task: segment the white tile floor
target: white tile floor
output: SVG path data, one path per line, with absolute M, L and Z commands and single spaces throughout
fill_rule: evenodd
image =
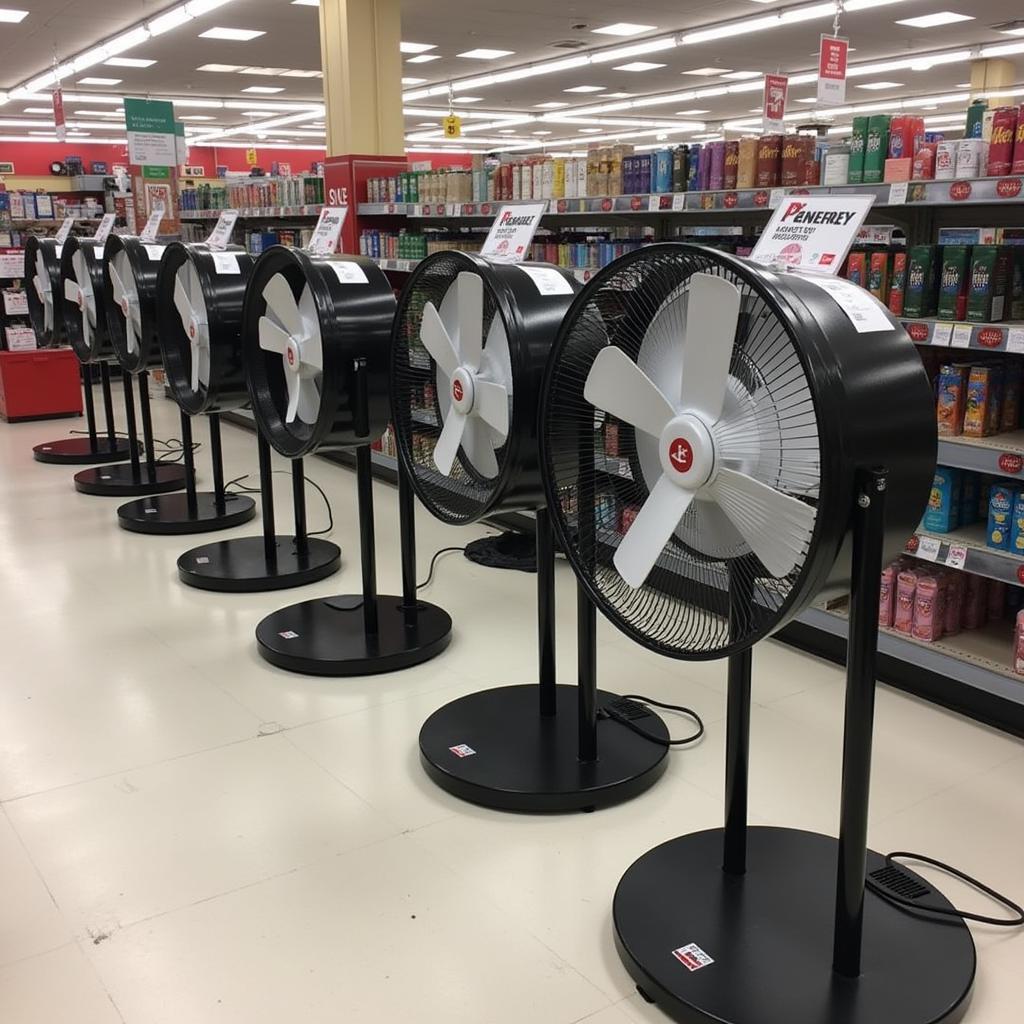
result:
M 472 1021 L 488 1024 L 631 1024 L 666 1020 L 638 998 L 613 949 L 608 910 L 616 880 L 635 857 L 663 839 L 720 822 L 725 666 L 659 661 L 601 623 L 601 683 L 691 703 L 707 718 L 709 736 L 697 749 L 673 754 L 667 777 L 631 804 L 590 816 L 515 818 L 467 806 L 434 789 L 419 770 L 414 741 L 423 718 L 453 696 L 494 683 L 526 681 L 534 672 L 533 578 L 476 567 L 456 555 L 442 559 L 430 597 L 454 614 L 457 638 L 435 662 L 394 676 L 347 680 L 309 679 L 275 670 L 255 655 L 252 629 L 263 614 L 298 598 L 356 590 L 359 572 L 352 475 L 314 458 L 307 470 L 330 493 L 346 565 L 339 576 L 293 595 L 220 596 L 186 589 L 177 582 L 174 560 L 192 541 L 127 534 L 115 526 L 116 501 L 75 494 L 69 469 L 33 463 L 31 445 L 66 433 L 68 422 L 0 425 L 0 1019 L 3 1024 L 257 1024 Z M 1024 743 L 884 688 L 879 693 L 872 819 L 872 844 L 928 851 L 1024 898 Z M 838 797 L 842 688 L 838 669 L 768 642 L 755 656 L 752 818 L 835 832 Z M 1024 936 L 979 927 L 980 969 L 970 1023 L 1017 1022 L 1024 993 Z M 376 487 L 381 590 L 398 585 L 395 491 Z M 572 679 L 575 608 L 571 572 L 559 564 L 560 665 Z M 419 513 L 420 567 L 435 549 L 482 533 L 443 527 Z M 230 474 L 256 470 L 253 435 L 226 425 L 225 446 Z M 158 434 L 175 434 L 175 409 L 156 401 Z M 323 510 L 311 495 L 310 521 L 319 526 Z M 978 906 L 978 899 L 947 886 L 949 894 Z

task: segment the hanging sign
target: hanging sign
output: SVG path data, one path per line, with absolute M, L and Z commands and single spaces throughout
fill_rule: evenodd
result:
M 784 131 L 784 118 L 788 89 L 789 76 L 777 74 L 769 74 L 764 76 L 763 91 L 763 109 L 762 130 L 764 134 L 778 133 Z
M 452 114 L 445 117 L 442 122 L 445 138 L 452 139 L 456 139 L 460 138 L 462 134 L 461 127 L 461 118 L 456 115 Z
M 145 226 L 139 236 L 140 240 L 144 242 L 152 242 L 156 239 L 159 229 L 160 224 L 164 216 L 164 208 L 162 205 L 154 207 L 149 216 Z
M 307 248 L 308 253 L 318 255 L 329 255 L 336 252 L 340 235 L 347 216 L 348 205 L 340 206 L 324 206 L 321 210 L 320 215 Z
M 62 222 L 54 237 L 58 246 L 62 246 L 66 241 L 70 234 L 74 221 L 74 217 L 65 217 Z
M 55 127 L 55 133 L 59 142 L 64 142 L 66 139 L 66 124 L 63 103 L 63 94 L 61 88 L 57 88 L 52 93 L 52 103 Z
M 249 147 L 246 151 L 246 162 L 249 167 L 256 166 L 258 162 L 257 150 L 253 147 Z
M 817 93 L 818 101 L 823 104 L 836 105 L 844 104 L 846 100 L 846 83 L 849 43 L 848 39 L 821 34 L 820 41 Z
M 185 135 L 185 127 L 183 122 L 175 121 L 174 126 L 176 166 L 179 166 L 186 163 L 188 159 L 188 146 Z
M 546 202 L 500 207 L 481 250 L 481 255 L 496 262 L 507 263 L 519 263 L 527 258 L 534 234 L 540 221 L 546 210 Z
M 126 98 L 124 101 L 129 160 L 130 164 L 173 167 L 178 165 L 173 108 L 172 102 Z
M 874 199 L 874 195 L 848 195 L 842 196 L 804 195 L 785 197 L 776 210 L 751 255 L 754 261 L 765 265 L 778 266 L 830 275 L 838 274 Z
M 215 225 L 207 239 L 208 246 L 212 249 L 220 251 L 225 250 L 230 242 L 232 232 L 239 215 L 239 210 L 229 209 L 221 212 Z
M 98 226 L 93 239 L 98 243 L 104 243 L 111 232 L 116 220 L 116 214 L 110 213 L 104 215 Z

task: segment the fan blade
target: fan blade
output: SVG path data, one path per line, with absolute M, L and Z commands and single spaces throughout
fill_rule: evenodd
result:
M 299 344 L 301 363 L 306 367 L 312 367 L 319 371 L 323 371 L 323 347 L 319 319 L 312 291 L 307 284 L 302 293 L 299 304 L 299 310 L 303 320 L 303 332 L 302 339 Z
M 297 418 L 307 424 L 316 424 L 320 410 L 320 395 L 319 390 L 314 379 L 299 376 L 298 391 Z
M 51 301 L 46 301 L 44 304 L 44 331 L 48 332 L 52 331 L 54 325 L 53 306 Z
M 424 306 L 420 328 L 420 338 L 427 351 L 441 369 L 445 376 L 450 379 L 460 365 L 459 356 L 434 304 L 430 301 Z
M 274 275 L 263 289 L 263 295 L 267 309 L 293 338 L 299 341 L 303 336 L 303 321 L 290 285 L 283 275 L 279 273 Z
M 83 342 L 85 346 L 90 347 L 91 343 L 92 326 L 88 310 L 84 305 L 81 312 L 82 326 L 82 330 Z
M 473 467 L 482 475 L 488 478 L 495 478 L 499 472 L 499 467 L 491 438 L 491 434 L 480 418 L 471 416 L 468 420 L 462 439 L 462 448 Z
M 120 305 L 127 294 L 124 284 L 116 267 L 117 257 L 116 256 L 108 262 L 108 272 L 110 276 L 112 287 L 112 293 L 115 304 Z
M 466 427 L 467 416 L 452 409 L 447 416 L 433 453 L 434 462 L 439 471 L 449 477 Z
M 664 428 L 675 415 L 674 409 L 664 394 L 621 349 L 611 346 L 601 350 L 592 364 L 584 389 L 584 398 L 594 406 L 659 439 Z
M 200 377 L 200 366 L 201 350 L 198 345 L 193 344 L 190 350 L 191 372 L 190 386 L 193 393 L 199 393 Z
M 186 288 L 182 280 L 181 271 L 175 275 L 174 296 L 174 303 L 181 319 L 182 325 L 187 335 L 190 324 L 194 317 L 194 311 Z
M 479 275 L 469 272 L 459 272 L 455 283 L 458 324 L 458 336 L 456 344 L 461 363 L 475 372 L 480 368 L 483 343 L 483 280 Z
M 695 496 L 695 492 L 683 489 L 662 474 L 615 552 L 613 562 L 622 579 L 632 587 L 637 588 L 643 585 Z
M 721 467 L 710 489 L 718 504 L 769 572 L 776 577 L 784 577 L 796 566 L 810 540 L 816 516 L 816 509 L 745 474 Z
M 293 371 L 286 365 L 284 374 L 288 396 L 288 401 L 285 418 L 286 423 L 293 423 L 298 413 L 299 397 L 299 378 L 298 373 Z
M 211 355 L 208 343 L 205 343 L 198 349 L 199 357 L 198 361 L 199 365 L 198 378 L 199 382 L 204 389 L 209 389 L 211 361 Z M 199 390 L 195 387 L 193 390 Z
M 134 320 L 132 316 L 128 316 L 125 321 L 126 339 L 126 349 L 129 354 L 136 354 L 139 350 L 138 340 Z
M 49 293 L 51 290 L 51 284 L 49 275 L 43 255 L 42 250 L 37 250 L 36 263 L 37 275 L 40 282 L 39 286 L 42 291 Z
M 270 318 L 264 316 L 259 319 L 259 344 L 261 349 L 283 355 L 287 349 L 290 339 L 289 334 Z
M 711 425 L 721 417 L 740 309 L 740 291 L 730 281 L 707 274 L 698 273 L 691 276 L 683 343 L 683 370 L 680 405 L 683 410 L 696 412 Z
M 79 288 L 77 284 L 72 278 L 69 277 L 64 279 L 64 296 L 66 300 L 78 304 L 79 302 Z
M 474 411 L 503 439 L 509 435 L 509 397 L 506 389 L 501 383 L 475 378 L 474 383 Z

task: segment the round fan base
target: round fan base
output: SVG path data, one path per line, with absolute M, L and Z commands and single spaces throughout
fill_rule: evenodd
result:
M 130 458 L 131 452 L 129 440 L 117 437 L 112 445 L 107 437 L 97 438 L 95 446 L 91 446 L 89 437 L 72 437 L 36 445 L 33 449 L 33 456 L 36 461 L 43 463 L 71 465 L 95 465 L 125 461 Z
M 834 838 L 797 830 L 758 827 L 748 830 L 747 874 L 740 877 L 722 872 L 723 832 L 718 828 L 677 838 L 652 850 L 635 862 L 621 879 L 615 895 L 613 917 L 619 954 L 642 994 L 675 1021 L 723 1024 L 933 1024 L 958 1022 L 965 1014 L 975 972 L 975 948 L 968 928 L 959 919 L 928 919 L 900 909 L 870 892 L 866 893 L 862 975 L 852 980 L 832 972 L 833 930 L 838 846 Z M 951 906 L 938 892 L 929 892 L 920 902 L 946 908 Z M 886 866 L 882 856 L 869 852 L 868 874 Z M 907 870 L 913 880 L 928 884 Z
M 187 494 L 178 493 L 144 497 L 122 505 L 118 510 L 119 526 L 130 531 L 147 534 L 167 535 L 212 532 L 240 525 L 255 518 L 256 502 L 249 496 L 229 492 L 225 496 L 223 511 L 218 510 L 215 493 L 201 492 L 196 494 L 194 507 L 190 509 Z
M 212 543 L 191 549 L 180 556 L 177 562 L 179 577 L 185 584 L 201 589 L 223 592 L 260 592 L 291 588 L 316 582 L 334 574 L 340 567 L 341 553 L 337 544 L 317 538 L 309 538 L 305 553 L 298 552 L 294 537 L 278 535 L 275 539 L 274 557 L 268 559 L 263 536 L 235 538 Z
M 136 476 L 130 463 L 93 468 L 80 471 L 74 476 L 75 489 L 84 494 L 114 497 L 131 497 L 172 492 L 184 488 L 186 479 L 184 467 L 176 464 L 158 464 L 152 476 L 144 465 Z
M 503 810 L 531 812 L 590 811 L 630 799 L 652 786 L 667 768 L 667 747 L 642 737 L 615 721 L 598 721 L 598 761 L 586 765 L 578 760 L 577 687 L 565 685 L 557 686 L 557 715 L 540 716 L 537 684 L 502 687 L 475 693 L 451 702 L 432 714 L 422 726 L 419 737 L 421 761 L 429 777 L 445 791 L 472 803 Z M 650 713 L 637 720 L 637 725 L 668 742 L 669 733 L 660 717 Z M 598 690 L 599 708 L 619 699 L 613 694 Z
M 378 629 L 375 635 L 366 634 L 362 596 L 346 595 L 302 602 L 272 613 L 260 622 L 256 630 L 258 650 L 262 657 L 278 667 L 304 674 L 339 677 L 378 674 L 402 670 L 432 659 L 447 647 L 451 638 L 452 620 L 445 611 L 432 604 L 417 602 L 415 614 L 408 613 L 401 596 L 377 596 Z

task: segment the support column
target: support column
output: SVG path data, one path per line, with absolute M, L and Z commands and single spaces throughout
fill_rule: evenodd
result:
M 1012 88 L 1016 81 L 1015 65 L 1009 60 L 995 58 L 975 60 L 971 62 L 970 90 L 972 99 L 979 94 L 992 91 Z M 989 107 L 1001 105 L 998 102 L 994 103 L 990 102 Z

